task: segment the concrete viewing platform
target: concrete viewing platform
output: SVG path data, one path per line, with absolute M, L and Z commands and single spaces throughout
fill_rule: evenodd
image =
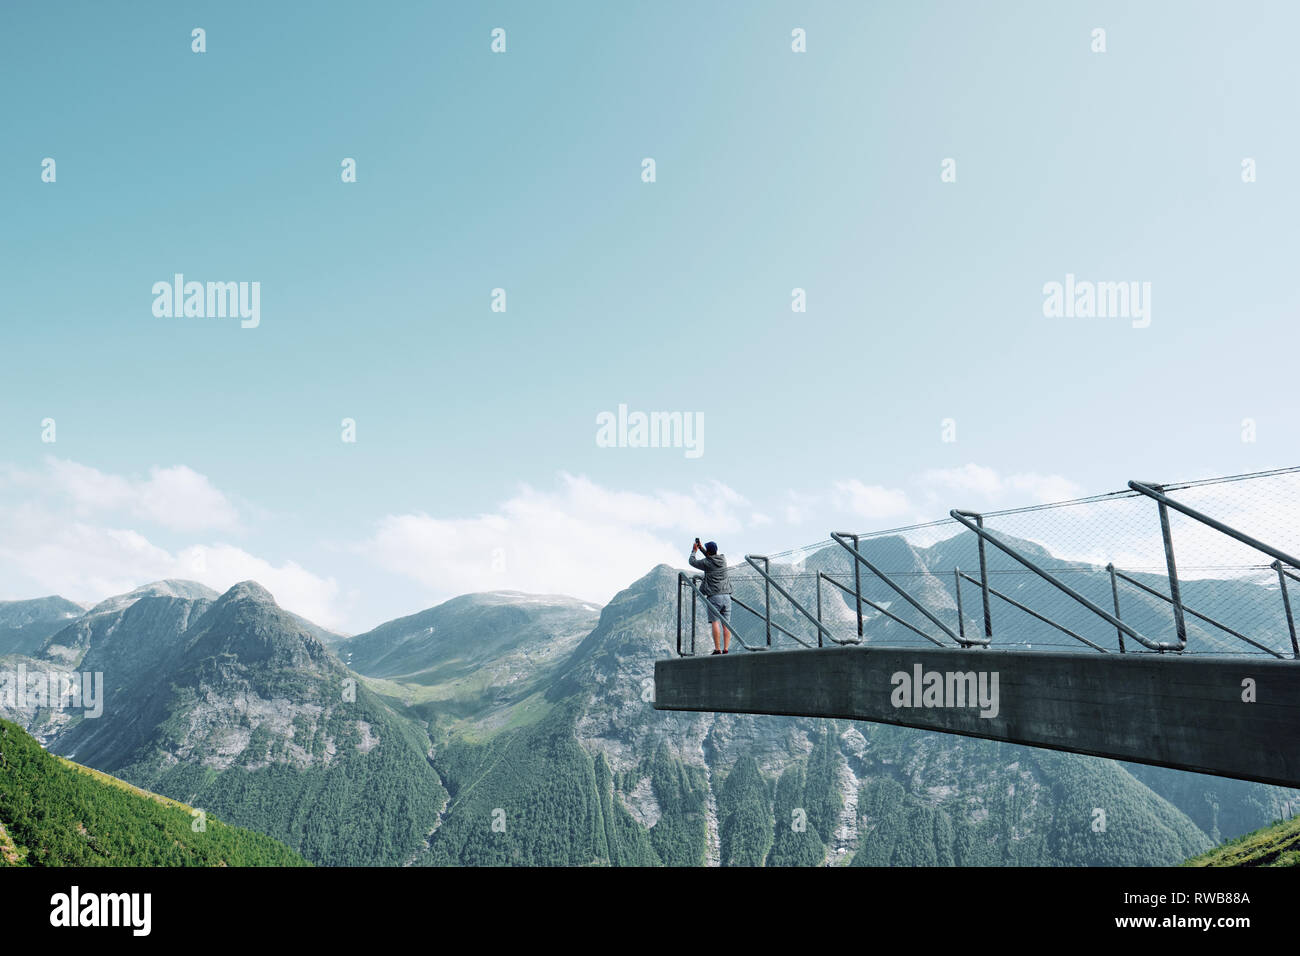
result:
M 857 646 L 753 652 L 734 650 L 728 655 L 672 658 L 655 662 L 655 708 L 662 710 L 739 713 L 854 719 L 990 739 L 1300 788 L 1300 662 L 1249 656 L 1193 656 L 1173 654 L 1100 654 L 915 647 Z

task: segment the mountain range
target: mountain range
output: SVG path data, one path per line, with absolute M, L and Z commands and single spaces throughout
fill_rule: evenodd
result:
M 290 614 L 253 581 L 219 594 L 193 582 L 161 581 L 86 609 L 55 597 L 0 605 L 0 669 L 103 673 L 105 702 L 100 718 L 44 706 L 0 706 L 0 715 L 33 733 L 52 752 L 274 838 L 314 863 L 384 865 L 630 864 L 905 865 L 1152 865 L 1178 862 L 1293 812 L 1297 793 L 1285 789 L 986 741 L 849 721 L 659 712 L 653 708 L 653 662 L 676 649 L 677 570 L 661 564 L 600 608 L 571 598 L 506 592 L 466 595 L 345 639 Z M 863 541 L 864 553 L 956 624 L 951 567 L 978 568 L 973 539 L 963 535 L 927 549 L 890 537 Z M 773 566 L 791 593 L 811 608 L 819 569 L 851 582 L 847 553 L 835 547 L 809 555 L 801 566 Z M 1060 595 L 991 559 L 996 587 L 1035 607 Z M 995 638 L 1050 640 L 1052 630 L 1008 606 L 994 608 Z M 1129 590 L 1123 617 L 1156 634 L 1169 625 L 1160 599 Z M 1244 581 L 1216 584 L 1218 607 L 1256 607 L 1263 584 Z M 868 639 L 891 643 L 924 640 L 873 610 L 865 622 Z M 839 589 L 823 588 L 823 614 L 850 635 L 854 616 Z M 883 582 L 864 580 L 864 594 L 900 616 L 914 613 Z M 736 594 L 757 609 L 763 603 L 761 581 L 744 569 L 735 572 Z M 1101 643 L 1116 641 L 1084 616 L 1062 620 Z M 762 641 L 761 625 L 742 610 L 735 620 L 741 636 Z M 968 626 L 978 629 L 978 593 L 972 585 L 963 607 Z M 797 634 L 809 629 L 784 610 L 776 618 Z M 1211 647 L 1225 646 L 1205 628 L 1193 635 Z M 1096 568 L 1078 565 L 1078 579 L 1096 577 Z

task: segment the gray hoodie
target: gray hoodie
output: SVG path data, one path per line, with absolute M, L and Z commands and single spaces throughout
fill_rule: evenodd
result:
M 721 552 L 711 556 L 705 555 L 701 552 L 702 558 L 696 559 L 694 552 L 687 558 L 690 565 L 704 572 L 704 581 L 701 587 L 701 591 L 706 597 L 718 594 L 729 594 L 733 592 L 729 580 L 726 561 L 724 556 Z

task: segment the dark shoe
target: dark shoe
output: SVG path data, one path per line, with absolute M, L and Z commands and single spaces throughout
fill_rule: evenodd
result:
M 724 652 L 717 649 L 716 648 L 711 654 L 710 656 L 714 655 L 718 655 Z
M 724 655 L 729 653 L 729 649 L 724 649 L 722 652 Z

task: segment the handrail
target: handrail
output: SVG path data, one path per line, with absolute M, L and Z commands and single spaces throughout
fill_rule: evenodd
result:
M 972 532 L 987 540 L 996 547 L 1119 629 L 1145 646 L 1153 650 L 1164 651 L 1168 650 L 1181 651 L 1185 648 L 1185 641 L 1177 643 L 1153 641 L 1140 634 L 1134 629 L 1081 594 L 1057 579 L 1033 562 L 999 540 L 984 528 L 978 527 L 966 517 L 964 513 L 955 509 L 950 512 L 950 516 Z
M 1087 639 L 1068 628 L 1050 619 L 1013 598 L 989 586 L 988 593 L 998 597 L 1036 618 L 1044 622 L 1102 653 L 1110 653 L 1107 649 Z M 959 570 L 955 573 L 978 586 L 981 582 L 968 574 Z
M 1295 659 L 1300 659 L 1300 643 L 1297 639 L 1297 633 L 1287 583 L 1288 577 L 1300 582 L 1300 577 L 1285 569 L 1280 561 L 1275 560 L 1272 565 L 1278 575 L 1280 592 L 1283 600 L 1284 610 L 1293 649 L 1293 655 Z
M 1278 658 L 1283 659 L 1282 655 L 1264 645 L 1259 643 L 1224 624 L 1183 604 L 1185 612 L 1245 642 Z M 1116 569 L 1115 576 L 1168 603 L 1173 603 L 1173 598 L 1146 584 Z
M 791 638 L 805 647 L 811 648 L 812 645 L 784 627 L 779 622 L 773 621 L 769 621 L 770 625 Z M 752 614 L 760 620 L 764 620 L 764 616 L 755 609 L 733 594 L 732 601 Z
M 987 643 L 991 641 L 993 635 L 989 597 L 990 587 L 988 581 L 988 570 L 984 538 L 977 538 L 978 555 L 980 570 L 980 583 L 981 588 L 984 631 Z M 983 516 L 976 513 L 963 511 L 960 513 L 973 517 L 979 527 L 983 527 Z M 959 629 L 964 637 L 964 626 L 961 621 L 960 610 L 960 585 L 959 580 L 956 586 L 958 596 L 959 614 Z
M 862 599 L 861 594 L 860 566 L 855 562 L 853 567 L 854 573 L 854 594 L 858 601 L 856 608 L 857 635 L 860 643 L 864 636 L 864 623 L 861 606 Z M 853 533 L 852 537 L 855 549 L 860 546 L 860 536 Z
M 815 615 L 772 575 L 769 556 L 745 554 L 745 563 L 762 579 L 763 611 L 732 594 L 733 603 L 764 622 L 765 645 L 750 645 L 728 624 L 739 645 L 747 650 L 771 649 L 773 631 L 808 649 L 823 647 L 826 641 L 841 646 L 864 644 L 864 606 L 939 646 L 950 646 L 943 635 L 961 648 L 990 647 L 993 635 L 990 601 L 994 596 L 1095 650 L 1110 654 L 1110 650 L 991 585 L 986 545 L 990 544 L 1115 628 L 1120 655 L 1126 653 L 1126 636 L 1149 650 L 1183 652 L 1188 646 L 1187 614 L 1273 657 L 1285 660 L 1285 654 L 1183 603 L 1169 513 L 1171 509 L 1274 559 L 1268 567 L 1275 570 L 1294 659 L 1300 662 L 1300 636 L 1290 595 L 1292 582 L 1300 583 L 1300 560 L 1169 496 L 1167 492 L 1206 483 L 1196 482 L 1168 485 L 1131 480 L 1126 491 L 993 514 L 1000 515 L 1099 501 L 1118 495 L 1131 500 L 1135 495 L 1150 498 L 1157 504 L 1169 594 L 1115 569 L 1113 562 L 1104 567 L 1110 578 L 1112 614 L 1058 577 L 1063 570 L 1087 570 L 1081 566 L 1049 570 L 984 525 L 988 514 L 958 509 L 949 511 L 949 519 L 975 535 L 979 561 L 979 578 L 952 566 L 957 612 L 956 632 L 935 613 L 947 613 L 947 607 L 932 610 L 902 587 L 890 574 L 911 574 L 907 571 L 885 573 L 862 550 L 862 539 L 899 532 L 879 532 L 874 535 L 833 531 L 829 538 L 852 555 L 853 587 L 820 570 L 815 573 L 817 604 Z M 1173 606 L 1175 641 L 1158 641 L 1145 636 L 1121 618 L 1120 579 Z M 697 625 L 697 598 L 709 601 L 700 588 L 700 579 L 679 571 L 677 601 L 677 654 L 694 656 Z M 822 579 L 852 598 L 858 639 L 837 638 L 823 620 Z M 895 602 L 878 603 L 863 596 L 861 568 L 866 568 L 941 632 L 940 638 L 889 609 Z M 816 645 L 773 618 L 771 595 L 774 589 L 796 612 L 816 629 Z M 967 630 L 963 607 L 963 579 L 981 590 L 984 634 L 980 639 Z M 684 648 L 682 583 L 691 587 L 691 651 Z M 938 575 L 949 569 L 927 566 L 925 573 Z M 946 524 L 942 521 L 911 527 L 918 528 Z M 1249 475 L 1214 480 L 1241 480 Z
M 1292 567 L 1300 567 L 1300 560 L 1293 557 L 1256 539 L 1167 496 L 1150 484 L 1129 480 L 1128 487 L 1192 518 L 1246 545 L 1262 552 Z
M 823 578 L 850 593 L 846 586 L 836 581 L 823 571 L 817 571 L 815 580 L 816 590 L 816 614 L 818 621 L 822 620 L 822 589 L 821 584 Z M 831 636 L 829 640 L 841 646 L 854 646 L 865 642 L 862 637 L 855 638 L 839 639 Z M 859 621 L 862 621 L 861 606 L 861 598 L 859 594 L 858 612 L 857 616 Z M 819 631 L 819 637 L 818 647 L 823 646 L 821 639 L 822 635 Z M 857 585 L 860 587 L 860 580 Z
M 1111 587 L 1112 601 L 1116 618 L 1120 618 L 1121 614 L 1121 609 L 1116 572 L 1113 562 L 1107 564 L 1106 568 L 1109 578 Z M 1124 634 L 1122 630 L 1117 629 L 1117 640 L 1120 655 L 1126 653 L 1124 641 Z
M 774 588 L 798 610 L 818 629 L 819 635 L 824 634 L 829 637 L 831 632 L 815 617 L 806 610 L 794 597 L 772 578 L 768 571 L 759 567 L 757 561 L 761 560 L 767 562 L 767 558 L 760 555 L 745 555 L 745 560 L 758 574 L 762 576 L 767 584 Z M 770 598 L 767 603 L 767 613 L 764 618 L 771 624 Z
M 691 637 L 691 649 L 689 654 L 682 650 L 683 623 L 682 618 L 682 585 L 687 582 L 688 576 L 685 572 L 679 571 L 677 578 L 677 642 L 678 656 L 695 656 L 696 615 L 697 605 L 693 594 L 690 611 L 691 615 L 690 633 Z
M 906 627 L 935 644 L 942 647 L 948 645 L 894 614 L 882 606 L 860 595 L 855 595 L 859 602 L 867 604 L 881 614 Z M 819 576 L 849 594 L 854 595 L 853 591 L 824 572 L 818 571 Z M 856 641 L 838 641 L 842 644 L 857 644 L 862 642 Z
M 685 576 L 684 572 L 678 571 L 676 595 L 676 623 L 677 627 L 676 638 L 677 653 L 679 657 L 684 656 L 682 648 L 682 583 Z M 694 649 L 692 646 L 692 657 Z
M 953 639 L 959 646 L 966 647 L 973 645 L 987 646 L 991 641 L 987 637 L 983 639 L 960 637 L 896 583 L 873 564 L 857 549 L 849 545 L 845 539 L 853 535 L 843 532 L 831 532 L 831 538 L 847 550 L 859 561 L 916 609 Z

